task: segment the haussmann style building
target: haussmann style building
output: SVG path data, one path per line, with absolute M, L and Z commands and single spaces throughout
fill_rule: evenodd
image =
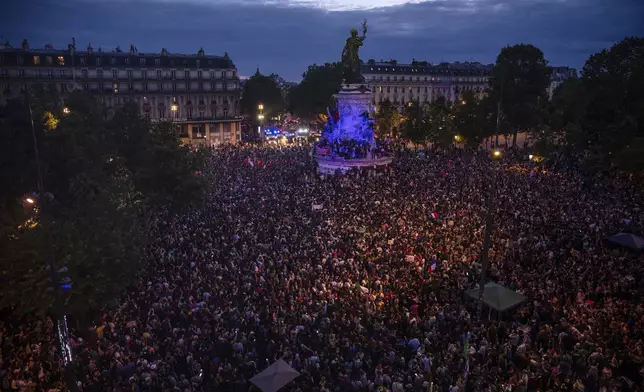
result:
M 480 99 L 487 93 L 494 64 L 485 65 L 477 62 L 465 62 L 443 63 L 436 65 L 432 65 L 426 62 L 413 62 L 409 64 L 399 64 L 394 61 L 387 61 L 376 62 L 372 60 L 362 65 L 362 73 L 372 92 L 372 103 L 375 107 L 387 99 L 401 108 L 407 103 L 417 101 L 421 103 L 431 103 L 442 97 L 449 103 L 461 101 L 465 92 L 470 91 Z M 573 68 L 563 66 L 551 68 L 550 84 L 547 89 L 548 96 L 551 100 L 556 89 L 567 79 L 577 77 L 577 71 Z
M 34 84 L 54 85 L 64 98 L 65 94 L 77 90 L 84 91 L 95 96 L 100 103 L 111 109 L 119 106 L 128 101 L 136 102 L 142 114 L 154 122 L 172 120 L 177 126 L 178 132 L 184 141 L 197 144 L 216 145 L 230 143 L 234 144 L 241 140 L 239 101 L 240 96 L 239 79 L 234 63 L 227 55 L 221 56 L 206 55 L 202 48 L 195 54 L 183 54 L 171 53 L 164 49 L 157 53 L 141 53 L 132 45 L 128 51 L 115 50 L 110 52 L 94 49 L 90 44 L 85 51 L 77 51 L 73 43 L 66 49 L 58 50 L 49 45 L 39 49 L 31 48 L 25 39 L 19 49 L 8 45 L 0 45 L 0 105 L 24 93 L 25 89 Z
M 426 62 L 413 62 L 409 64 L 399 64 L 395 61 L 385 62 L 370 61 L 362 65 L 362 73 L 372 92 L 372 102 L 374 106 L 387 100 L 401 107 L 410 102 L 416 101 L 422 104 L 436 101 L 439 97 L 443 97 L 447 102 L 455 102 L 462 99 L 464 93 L 469 90 L 479 97 L 483 96 L 488 88 L 490 78 L 493 65 L 485 65 L 478 63 L 443 63 L 436 65 L 432 65 Z

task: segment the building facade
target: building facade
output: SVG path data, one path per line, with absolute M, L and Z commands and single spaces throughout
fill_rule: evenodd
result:
M 377 105 L 387 100 L 401 107 L 412 101 L 417 101 L 421 103 L 431 103 L 442 97 L 449 102 L 454 102 L 462 99 L 464 93 L 469 90 L 481 98 L 486 92 L 493 65 L 483 65 L 479 63 L 442 63 L 438 65 L 432 65 L 425 62 L 408 64 L 398 64 L 394 62 L 375 62 L 371 61 L 362 65 L 362 73 L 372 92 L 372 105 Z
M 195 55 L 169 53 L 165 48 L 159 53 L 141 53 L 133 46 L 126 52 L 119 49 L 109 52 L 93 49 L 90 44 L 85 51 L 77 51 L 74 45 L 69 45 L 67 49 L 57 50 L 48 45 L 41 49 L 30 48 L 27 41 L 23 41 L 21 48 L 0 45 L 0 104 L 20 95 L 32 84 L 54 85 L 64 98 L 65 94 L 74 91 L 84 91 L 95 96 L 99 103 L 111 110 L 128 101 L 136 102 L 142 114 L 153 122 L 173 120 L 182 139 L 191 143 L 214 145 L 241 141 L 241 119 L 239 109 L 240 89 L 237 71 L 229 56 L 207 56 L 202 49 Z

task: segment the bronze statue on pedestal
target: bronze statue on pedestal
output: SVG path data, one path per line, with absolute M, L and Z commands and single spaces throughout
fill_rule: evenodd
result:
M 363 46 L 363 42 L 366 37 L 367 27 L 366 18 L 362 25 L 362 36 L 359 36 L 356 28 L 351 29 L 351 36 L 346 41 L 342 54 L 342 58 L 341 60 L 343 72 L 343 83 L 348 84 L 355 84 L 364 83 L 364 79 L 361 73 L 361 69 L 360 68 L 361 64 L 359 56 L 359 48 Z

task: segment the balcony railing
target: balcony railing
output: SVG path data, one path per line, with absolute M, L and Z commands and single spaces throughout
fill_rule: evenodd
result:
M 153 122 L 170 121 L 174 123 L 181 124 L 195 124 L 215 122 L 232 122 L 241 121 L 242 117 L 240 116 L 232 116 L 230 115 L 226 116 L 220 115 L 218 116 L 213 116 L 193 117 L 189 118 L 185 117 L 171 118 L 172 117 L 162 118 L 154 118 L 150 120 Z

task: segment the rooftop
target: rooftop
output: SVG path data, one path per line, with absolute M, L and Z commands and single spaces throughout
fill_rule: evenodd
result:
M 364 74 L 377 73 L 391 74 L 395 73 L 402 74 L 425 74 L 438 75 L 442 74 L 457 75 L 488 75 L 493 68 L 493 64 L 486 65 L 476 62 L 468 62 L 442 63 L 435 65 L 422 63 L 402 64 L 387 62 L 362 63 L 362 70 Z
M 121 59 L 132 57 L 142 59 L 158 59 L 163 58 L 189 60 L 197 60 L 202 59 L 208 61 L 207 65 L 212 65 L 224 68 L 235 68 L 232 60 L 228 57 L 227 52 L 224 56 L 214 55 L 208 55 L 201 49 L 197 52 L 193 54 L 177 53 L 170 52 L 164 49 L 157 53 L 147 52 L 140 52 L 132 44 L 127 50 L 123 50 L 119 47 L 109 51 L 105 51 L 100 48 L 92 48 L 90 43 L 85 50 L 74 50 L 74 56 L 80 56 L 107 57 Z M 50 45 L 46 45 L 41 48 L 32 48 L 24 41 L 21 47 L 15 47 L 7 43 L 0 45 L 0 54 L 7 54 L 12 55 L 23 54 L 33 56 L 71 56 L 70 49 L 66 48 L 55 49 Z M 122 61 L 118 60 L 118 65 L 121 65 Z M 144 65 L 148 65 L 147 61 L 143 61 Z

